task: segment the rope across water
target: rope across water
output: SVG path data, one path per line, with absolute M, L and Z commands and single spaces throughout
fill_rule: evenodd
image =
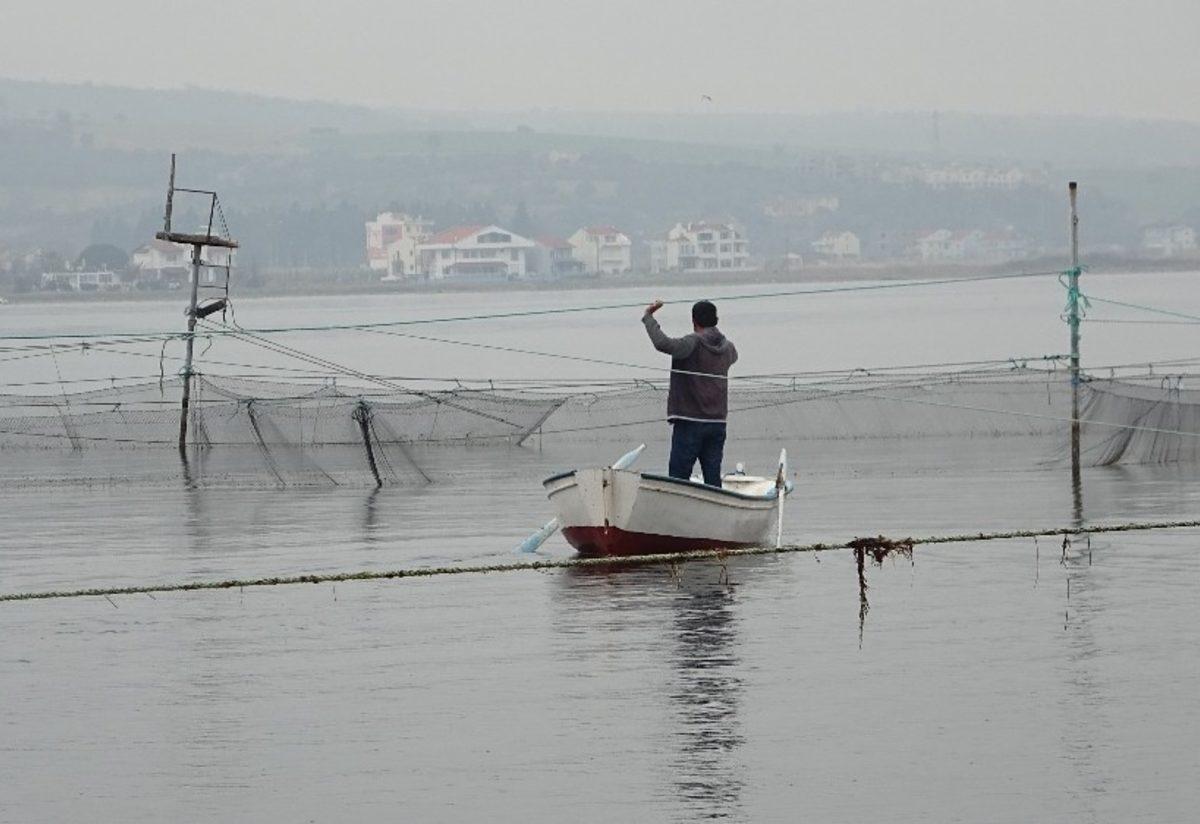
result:
M 293 326 L 254 328 L 239 328 L 238 333 L 262 334 L 302 332 L 366 330 L 418 325 L 509 319 L 612 310 L 641 308 L 647 304 L 643 301 L 615 303 L 430 318 L 418 318 L 370 323 Z M 927 287 L 967 283 L 1058 276 L 1060 271 L 1038 271 L 955 277 L 938 279 L 875 282 L 815 289 L 811 288 L 725 295 L 716 298 L 722 302 L 810 295 L 831 294 Z M 36 335 L 0 335 L 0 340 L 27 341 L 58 340 L 95 340 L 115 337 L 110 333 L 60 333 Z M 122 333 L 121 338 L 135 337 L 158 340 L 187 337 L 187 332 L 160 331 L 141 333 Z M 664 300 L 665 305 L 687 303 L 691 300 Z
M 69 590 L 23 592 L 0 594 L 0 603 L 88 597 L 110 597 L 115 595 L 156 594 L 238 588 L 440 577 L 444 576 L 548 570 L 554 569 L 664 565 L 739 557 L 853 549 L 853 541 L 836 543 L 817 543 L 768 547 L 615 557 L 552 559 L 504 563 L 414 568 L 377 571 L 368 570 L 315 574 L 88 588 Z M 1191 528 L 1200 528 L 1200 520 L 1138 522 L 1082 527 L 1048 528 L 936 536 L 903 540 L 904 545 L 935 545 L 1057 536 Z

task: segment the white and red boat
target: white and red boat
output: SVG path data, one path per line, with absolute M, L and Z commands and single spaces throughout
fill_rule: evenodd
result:
M 708 486 L 696 479 L 686 480 L 620 468 L 622 461 L 612 467 L 579 469 L 554 475 L 542 482 L 558 513 L 557 522 L 568 542 L 584 555 L 626 555 L 764 546 L 773 536 L 777 545 L 781 542 L 783 504 L 793 485 L 786 478 L 786 456 L 784 452 L 775 478 L 733 474 L 724 476 L 722 488 Z

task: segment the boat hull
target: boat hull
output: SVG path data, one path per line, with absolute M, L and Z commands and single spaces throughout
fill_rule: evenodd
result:
M 757 542 L 738 542 L 633 532 L 614 527 L 577 526 L 563 528 L 562 532 L 568 543 L 584 556 L 624 556 L 690 552 L 694 551 L 743 548 L 754 546 Z
M 778 505 L 773 483 L 765 479 L 730 479 L 730 489 L 712 488 L 696 482 L 608 468 L 578 470 L 553 477 L 543 483 L 557 512 L 563 535 L 569 543 L 584 555 L 624 555 L 681 552 L 711 549 L 762 546 L 777 521 Z

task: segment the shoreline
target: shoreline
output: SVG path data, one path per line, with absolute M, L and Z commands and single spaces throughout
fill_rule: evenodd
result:
M 1016 264 L 960 265 L 879 264 L 819 265 L 793 271 L 750 270 L 738 273 L 723 272 L 680 275 L 635 274 L 504 281 L 471 280 L 442 282 L 383 283 L 355 272 L 362 282 L 350 283 L 333 281 L 305 280 L 285 288 L 275 283 L 257 289 L 233 284 L 232 293 L 243 298 L 308 297 L 402 294 L 448 294 L 514 292 L 549 292 L 634 289 L 685 285 L 708 286 L 846 283 L 874 281 L 917 280 L 994 275 L 1021 272 L 1055 271 L 1068 268 L 1059 259 L 1037 259 Z M 6 306 L 157 301 L 167 301 L 177 296 L 185 301 L 186 290 L 79 292 L 0 292 Z M 1200 259 L 1162 261 L 1102 259 L 1084 268 L 1087 275 L 1154 274 L 1200 271 Z

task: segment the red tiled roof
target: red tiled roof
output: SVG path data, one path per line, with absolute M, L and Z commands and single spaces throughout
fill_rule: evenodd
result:
M 544 235 L 535 237 L 536 242 L 545 247 L 550 248 L 572 248 L 570 243 L 561 238 L 553 236 Z
M 428 244 L 453 244 L 479 232 L 487 227 L 479 225 L 469 225 L 448 228 L 434 235 L 425 242 Z

